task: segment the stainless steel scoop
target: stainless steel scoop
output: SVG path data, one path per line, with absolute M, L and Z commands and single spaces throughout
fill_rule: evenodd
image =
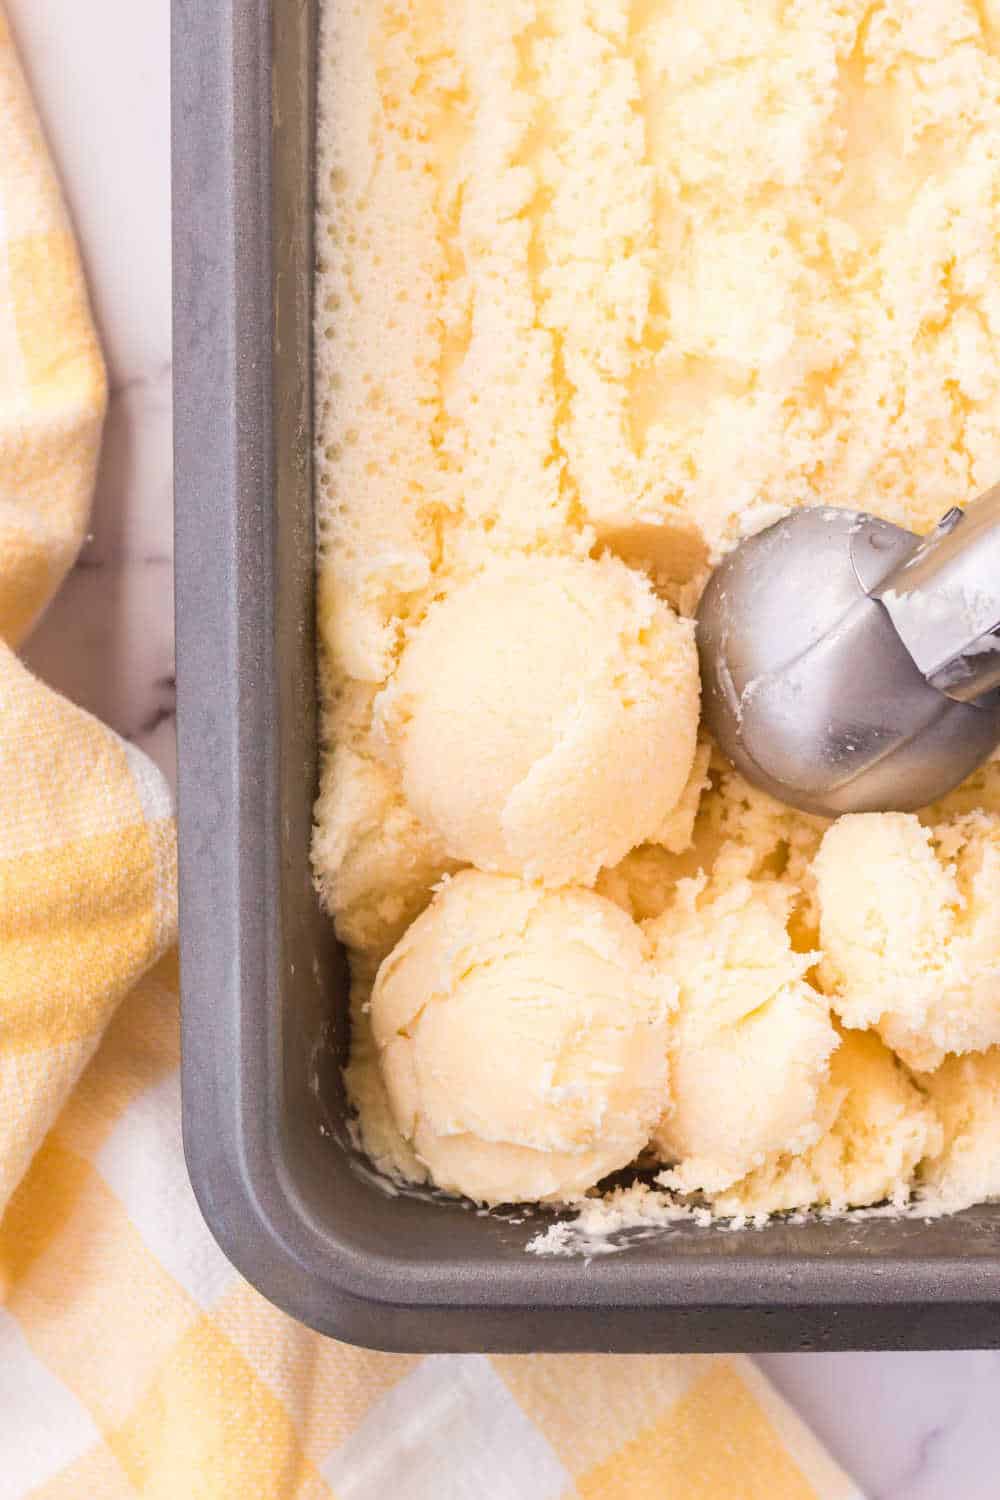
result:
M 1000 484 L 967 507 L 950 509 L 926 539 L 861 512 L 831 508 L 802 509 L 742 543 L 720 563 L 706 586 L 697 615 L 705 720 L 724 754 L 751 781 L 788 805 L 826 815 L 879 810 L 912 810 L 937 799 L 958 784 L 1000 744 Z

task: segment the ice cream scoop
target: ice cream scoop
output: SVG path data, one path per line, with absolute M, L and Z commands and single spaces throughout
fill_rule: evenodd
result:
M 1000 743 L 1000 492 L 999 485 L 965 508 L 952 508 L 925 539 L 860 511 L 825 507 L 799 510 L 738 545 L 718 566 L 705 588 L 696 618 L 705 721 L 725 755 L 749 780 L 785 803 L 818 814 L 918 809 L 943 795 L 971 773 Z

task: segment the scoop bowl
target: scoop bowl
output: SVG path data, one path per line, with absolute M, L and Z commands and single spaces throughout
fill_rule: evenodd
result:
M 1000 744 L 1000 695 L 992 691 L 976 702 L 959 701 L 931 683 L 907 648 L 890 609 L 896 593 L 875 596 L 929 548 L 915 534 L 859 511 L 819 506 L 792 513 L 730 551 L 709 579 L 698 609 L 697 626 L 705 721 L 725 756 L 753 783 L 784 803 L 820 815 L 889 810 L 910 811 L 933 802 L 966 778 Z

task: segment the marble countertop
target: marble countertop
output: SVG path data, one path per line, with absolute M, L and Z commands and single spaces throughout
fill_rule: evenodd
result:
M 100 0 L 93 6 L 69 0 L 11 0 L 6 9 L 36 96 L 78 232 L 109 369 L 110 401 L 101 468 L 89 539 L 73 571 L 23 653 L 41 676 L 145 749 L 175 779 L 173 663 L 169 71 L 169 0 Z
M 79 233 L 111 374 L 110 414 L 90 540 L 65 587 L 27 647 L 26 658 L 40 675 L 147 750 L 175 778 L 172 598 L 169 106 L 169 0 L 5 0 L 40 107 Z M 1000 1354 L 999 1353 L 784 1355 L 761 1358 L 761 1365 L 873 1500 L 993 1500 L 1000 1491 Z

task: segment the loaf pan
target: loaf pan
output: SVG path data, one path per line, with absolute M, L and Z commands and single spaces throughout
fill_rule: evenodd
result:
M 347 1046 L 345 965 L 310 883 L 309 840 L 317 767 L 311 460 L 312 190 L 316 6 L 308 0 L 173 0 L 177 635 L 179 708 L 184 1141 L 193 1186 L 209 1226 L 238 1270 L 281 1308 L 329 1335 L 381 1349 L 436 1351 L 505 1350 L 709 1351 L 1000 1346 L 1000 1215 L 986 1207 L 949 1219 L 790 1223 L 733 1232 L 684 1226 L 599 1259 L 541 1259 L 524 1248 L 543 1220 L 515 1223 L 453 1203 L 387 1193 L 351 1153 L 340 1070 Z

